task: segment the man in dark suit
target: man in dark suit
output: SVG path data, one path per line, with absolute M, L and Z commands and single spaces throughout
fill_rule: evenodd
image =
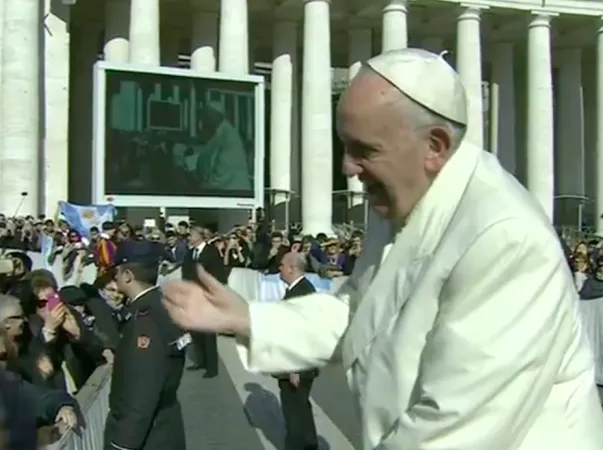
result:
M 198 226 L 192 226 L 189 231 L 188 238 L 189 250 L 186 255 L 182 267 L 182 276 L 183 280 L 197 281 L 197 265 L 200 265 L 220 282 L 226 284 L 227 282 L 226 270 L 222 258 L 219 253 L 218 249 L 207 240 L 207 236 L 204 229 Z M 191 333 L 193 341 L 190 347 L 189 357 L 193 360 L 193 364 L 186 369 L 193 370 L 205 369 L 205 378 L 210 378 L 216 376 L 218 372 L 218 358 L 216 333 Z
M 318 450 L 317 435 L 310 398 L 310 393 L 313 382 L 318 374 L 318 370 L 314 369 L 295 373 L 281 374 L 277 376 L 280 393 L 281 406 L 286 426 L 285 450 Z M 280 278 L 288 285 L 283 301 L 292 298 L 307 295 L 315 292 L 315 287 L 304 277 L 306 266 L 305 254 L 290 252 L 283 255 L 279 267 Z

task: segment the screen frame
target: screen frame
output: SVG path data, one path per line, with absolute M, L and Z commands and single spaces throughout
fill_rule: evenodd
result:
M 232 75 L 216 72 L 199 72 L 188 69 L 165 67 L 153 67 L 135 64 L 113 63 L 99 61 L 94 64 L 93 75 L 93 130 L 92 153 L 92 204 L 110 203 L 117 207 L 146 207 L 236 209 L 253 209 L 263 206 L 264 200 L 265 116 L 265 81 L 263 76 L 255 75 Z M 253 197 L 175 196 L 122 195 L 109 192 L 105 189 L 105 176 L 106 138 L 105 133 L 106 111 L 106 71 L 119 71 L 202 79 L 242 82 L 254 84 L 255 105 L 254 112 L 255 152 Z

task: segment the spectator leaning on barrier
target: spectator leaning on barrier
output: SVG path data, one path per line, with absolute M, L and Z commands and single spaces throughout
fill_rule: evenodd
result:
M 39 386 L 52 388 L 57 387 L 50 379 L 54 372 L 50 358 L 41 343 L 33 337 L 27 324 L 23 310 L 18 300 L 14 296 L 2 295 L 0 299 L 0 335 L 3 340 L 5 360 L 5 368 L 21 376 L 27 381 Z
M 26 449 L 31 439 L 36 439 L 36 426 L 58 425 L 56 431 L 62 433 L 69 429 L 74 429 L 81 424 L 77 401 L 64 391 L 37 386 L 28 382 L 17 373 L 6 370 L 10 351 L 7 339 L 9 335 L 15 333 L 10 328 L 22 328 L 23 317 L 17 319 L 14 315 L 2 321 L 4 326 L 0 331 L 0 428 L 4 437 L 8 436 L 8 440 L 0 441 L 0 448 L 13 448 L 21 450 Z M 13 312 L 18 305 L 17 300 L 4 297 L 2 301 L 11 305 Z M 38 441 L 36 448 L 45 443 Z M 4 317 L 7 310 L 3 308 L 2 313 Z M 33 427 L 31 422 L 33 418 Z
M 81 415 L 77 413 L 77 404 L 73 398 L 63 391 L 42 388 L 28 383 L 15 374 L 0 368 L 0 449 L 5 450 L 35 450 L 46 443 L 38 441 L 37 424 L 49 425 L 56 424 L 59 433 L 79 427 Z

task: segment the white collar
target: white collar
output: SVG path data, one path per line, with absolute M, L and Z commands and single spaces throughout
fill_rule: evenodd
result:
M 206 244 L 206 241 L 202 241 L 201 243 L 195 246 L 194 246 L 190 248 L 194 251 L 197 250 L 202 251 Z
M 160 286 L 155 285 L 143 290 L 138 294 L 136 296 L 129 300 L 128 304 L 132 304 L 133 303 L 144 295 L 151 291 L 152 290 L 156 289 Z
M 287 290 L 290 290 L 298 284 L 299 284 L 304 277 L 304 275 L 302 275 L 287 286 Z

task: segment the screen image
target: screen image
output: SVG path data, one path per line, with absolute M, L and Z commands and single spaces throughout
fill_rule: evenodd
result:
M 112 195 L 155 196 L 254 197 L 255 137 L 255 83 L 249 82 L 112 70 L 106 70 L 105 119 L 105 192 Z

